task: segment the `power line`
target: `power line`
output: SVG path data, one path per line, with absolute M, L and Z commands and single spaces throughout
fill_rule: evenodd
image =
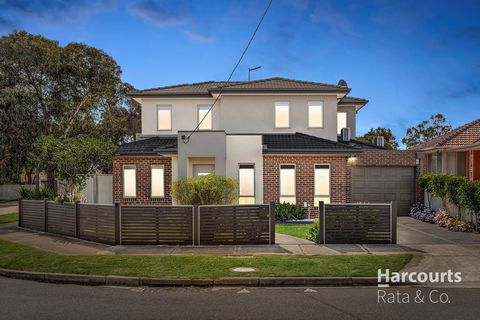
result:
M 231 79 L 236 70 L 250 46 L 262 23 L 270 8 L 272 4 L 273 0 L 270 0 L 263 14 L 256 27 L 256 28 L 248 42 L 236 64 L 230 74 L 226 82 L 230 82 Z M 189 143 L 190 138 L 199 128 L 201 124 L 207 116 L 211 111 L 221 96 L 225 87 L 226 86 L 221 86 L 220 91 L 218 95 L 211 106 L 199 122 L 193 131 L 186 137 L 182 139 L 185 144 Z

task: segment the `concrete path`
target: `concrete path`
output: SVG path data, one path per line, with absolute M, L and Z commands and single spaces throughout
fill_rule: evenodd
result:
M 5 214 L 18 212 L 18 201 L 9 201 L 5 202 L 0 202 L 0 215 Z
M 293 236 L 279 233 L 275 233 L 275 243 L 278 244 L 283 244 L 287 245 L 296 244 L 314 244 L 314 242 L 310 241 L 309 240 Z

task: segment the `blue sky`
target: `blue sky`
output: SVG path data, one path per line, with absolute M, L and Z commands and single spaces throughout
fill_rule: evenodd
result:
M 251 75 L 253 79 L 277 76 L 330 83 L 337 83 L 339 79 L 345 79 L 352 90 L 350 95 L 369 99 L 370 103 L 358 113 L 358 134 L 363 133 L 372 127 L 383 126 L 390 127 L 400 141 L 407 128 L 440 111 L 454 127 L 480 117 L 480 42 L 479 1 L 352 1 L 274 0 L 273 5 L 258 35 L 235 75 L 233 80 L 246 80 L 248 67 L 261 65 L 262 69 Z M 120 1 L 0 0 L 0 35 L 5 35 L 15 29 L 23 30 L 57 40 L 63 45 L 73 41 L 82 42 L 102 49 L 113 57 L 121 67 L 123 80 L 141 88 L 209 80 L 223 80 L 228 76 L 269 0 L 219 1 L 162 1 L 152 0 Z

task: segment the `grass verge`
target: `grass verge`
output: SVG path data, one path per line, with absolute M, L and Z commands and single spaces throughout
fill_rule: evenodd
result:
M 279 233 L 293 236 L 301 238 L 306 239 L 306 236 L 309 229 L 312 224 L 281 224 L 277 223 L 275 227 L 275 232 Z
M 7 213 L 9 214 L 4 214 L 0 215 L 0 224 L 8 223 L 11 222 L 18 221 L 18 213 Z
M 84 274 L 99 275 L 111 275 L 153 277 L 214 278 L 233 276 L 259 277 L 272 276 L 317 276 L 321 277 L 360 276 L 376 276 L 378 268 L 398 271 L 411 260 L 412 255 L 406 254 L 384 255 L 320 256 L 288 256 L 262 255 L 244 258 L 213 255 L 164 255 L 160 256 L 150 255 L 75 256 L 68 256 L 55 254 L 4 240 L 0 240 L 0 268 L 29 271 Z M 258 272 L 246 274 L 231 272 L 230 268 L 239 266 L 252 267 L 258 268 Z

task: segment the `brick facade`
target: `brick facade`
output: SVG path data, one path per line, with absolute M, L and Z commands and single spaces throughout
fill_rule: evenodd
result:
M 172 204 L 172 199 L 170 195 L 172 176 L 172 161 L 170 157 L 154 156 L 116 156 L 113 161 L 113 201 L 121 203 L 125 205 L 132 204 L 138 205 L 147 204 L 159 204 L 163 205 L 168 204 Z M 152 198 L 150 195 L 151 183 L 150 174 L 151 176 L 151 165 L 163 165 L 164 167 L 165 178 L 164 182 L 165 192 L 165 197 L 160 198 L 156 197 Z M 123 174 L 122 169 L 124 165 L 136 165 L 136 198 L 123 198 Z

